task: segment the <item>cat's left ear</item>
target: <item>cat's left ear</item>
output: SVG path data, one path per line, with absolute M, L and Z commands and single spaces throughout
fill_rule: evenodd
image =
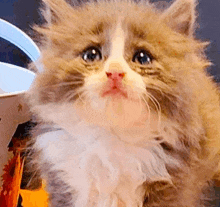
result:
M 196 15 L 196 0 L 177 0 L 166 10 L 165 10 L 162 16 L 167 24 L 173 29 L 178 32 L 189 36 L 192 36 L 194 32 Z

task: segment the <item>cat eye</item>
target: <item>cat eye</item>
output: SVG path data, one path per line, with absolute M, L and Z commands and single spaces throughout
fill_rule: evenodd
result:
M 87 49 L 83 52 L 82 59 L 87 62 L 91 62 L 98 61 L 102 59 L 102 57 L 100 49 L 99 49 L 95 47 L 91 47 Z
M 132 60 L 133 62 L 137 62 L 142 65 L 145 65 L 151 63 L 152 59 L 152 57 L 147 51 L 143 50 L 141 50 L 137 51 L 134 55 Z

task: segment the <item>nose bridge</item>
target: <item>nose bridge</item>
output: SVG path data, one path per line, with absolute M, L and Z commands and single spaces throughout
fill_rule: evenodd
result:
M 123 78 L 125 74 L 129 73 L 130 69 L 131 70 L 128 64 L 124 58 L 125 57 L 116 58 L 112 58 L 110 57 L 107 61 L 105 65 L 105 72 L 108 73 L 114 74 L 115 73 L 119 74 L 123 74 Z
M 122 63 L 121 63 L 118 61 L 110 61 L 110 62 L 108 66 L 108 72 L 115 73 L 120 73 L 124 72 L 123 68 Z
M 112 36 L 111 40 L 110 57 L 109 55 L 107 62 L 106 60 L 105 70 L 106 72 L 115 73 L 125 73 L 126 71 L 127 63 L 124 58 L 124 51 L 125 39 L 124 32 L 121 26 L 121 23 L 119 22 L 116 27 Z

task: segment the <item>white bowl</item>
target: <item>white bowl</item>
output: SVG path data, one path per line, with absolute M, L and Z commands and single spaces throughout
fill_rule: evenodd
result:
M 24 68 L 9 64 L 0 62 L 0 67 L 0 175 L 2 175 L 2 170 L 7 161 L 7 147 L 13 135 L 17 128 L 18 124 L 24 123 L 30 119 L 30 115 L 28 107 L 22 97 L 27 90 L 28 90 L 32 83 L 35 77 L 35 73 L 32 72 Z M 1 187 L 1 180 L 0 185 Z

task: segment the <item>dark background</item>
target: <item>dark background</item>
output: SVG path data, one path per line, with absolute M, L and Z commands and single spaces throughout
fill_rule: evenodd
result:
M 197 9 L 199 13 L 198 22 L 200 26 L 196 33 L 198 38 L 206 41 L 210 41 L 210 44 L 207 49 L 207 54 L 209 59 L 213 62 L 213 66 L 209 70 L 210 74 L 212 74 L 217 82 L 220 82 L 220 0 L 199 0 L 199 3 Z M 40 5 L 41 0 L 0 0 L 0 18 L 1 18 L 10 22 L 24 31 L 32 37 L 31 26 L 35 23 L 40 25 L 43 21 L 38 9 Z M 17 48 L 11 44 L 5 41 L 0 38 L 0 61 L 5 62 L 11 63 L 16 65 L 26 67 L 29 60 L 25 54 Z M 220 207 L 219 200 L 215 200 L 213 204 Z M 219 197 L 220 192 L 218 189 L 216 192 L 216 196 Z M 151 2 L 155 2 L 160 0 L 151 0 Z M 169 2 L 172 0 L 167 0 L 165 1 Z

